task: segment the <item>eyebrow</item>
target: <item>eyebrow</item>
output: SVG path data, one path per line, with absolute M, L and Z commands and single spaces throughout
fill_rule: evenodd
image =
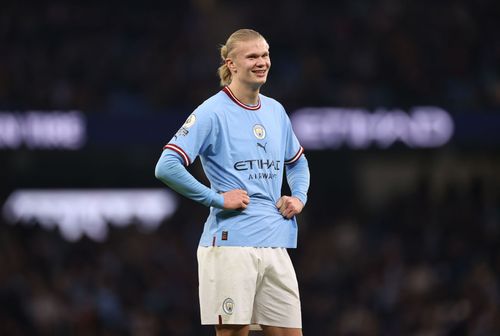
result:
M 257 57 L 261 55 L 268 55 L 270 54 L 269 51 L 265 51 L 267 52 L 263 52 L 262 54 L 256 53 L 250 53 L 245 55 L 245 57 Z

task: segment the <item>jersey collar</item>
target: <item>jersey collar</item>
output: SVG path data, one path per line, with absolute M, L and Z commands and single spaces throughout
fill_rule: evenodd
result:
M 257 105 L 248 105 L 243 103 L 239 100 L 236 97 L 227 85 L 221 90 L 224 92 L 228 95 L 231 100 L 232 100 L 238 105 L 243 108 L 250 110 L 256 110 L 260 109 L 261 105 L 260 96 Z

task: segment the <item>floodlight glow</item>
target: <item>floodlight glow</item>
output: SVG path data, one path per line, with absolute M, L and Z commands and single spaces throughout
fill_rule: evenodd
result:
M 86 141 L 86 120 L 83 114 L 78 111 L 28 111 L 24 112 L 0 111 L 0 149 L 17 149 L 24 146 L 30 149 L 57 149 L 76 150 L 82 148 Z
M 437 107 L 429 106 L 425 107 L 413 107 L 409 113 L 397 109 L 393 110 L 377 109 L 373 113 L 363 109 L 333 108 L 303 108 L 293 113 L 291 117 L 295 132 L 301 143 L 307 149 L 337 149 L 343 146 L 354 149 L 363 149 L 373 146 L 385 149 L 393 145 L 398 141 L 411 148 L 430 148 L 443 146 L 452 138 L 454 130 L 454 122 L 450 115 L 444 110 Z
M 8 198 L 3 208 L 3 214 L 6 220 L 11 223 L 29 224 L 35 222 L 40 224 L 43 228 L 50 229 L 57 227 L 65 239 L 72 241 L 76 241 L 84 235 L 96 241 L 102 241 L 107 237 L 108 229 L 107 224 L 122 227 L 135 223 L 145 230 L 152 231 L 156 229 L 162 221 L 170 217 L 177 210 L 177 198 L 166 189 L 143 189 L 67 190 L 62 189 L 58 190 L 16 190 Z

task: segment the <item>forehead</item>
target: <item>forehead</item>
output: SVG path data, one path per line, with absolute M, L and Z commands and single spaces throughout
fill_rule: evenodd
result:
M 242 55 L 255 53 L 259 54 L 264 53 L 269 51 L 269 46 L 267 42 L 262 38 L 258 38 L 250 40 L 237 42 L 237 43 L 234 50 L 235 54 L 242 54 Z

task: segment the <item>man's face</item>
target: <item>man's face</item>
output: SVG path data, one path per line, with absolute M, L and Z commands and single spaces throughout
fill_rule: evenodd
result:
M 269 50 L 269 46 L 265 40 L 261 38 L 251 40 L 238 42 L 231 56 L 233 56 L 228 58 L 227 63 L 232 73 L 232 81 L 238 81 L 243 84 L 254 88 L 258 88 L 266 82 L 268 73 L 271 65 Z

